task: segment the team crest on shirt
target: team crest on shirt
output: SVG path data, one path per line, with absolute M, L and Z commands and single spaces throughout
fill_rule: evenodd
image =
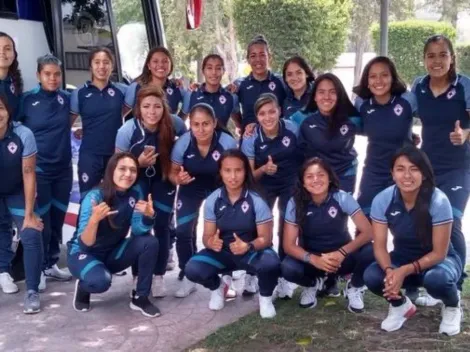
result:
M 18 148 L 17 144 L 13 143 L 15 142 L 10 142 L 7 147 L 11 154 L 15 154 L 15 152 L 16 152 Z
M 226 96 L 221 95 L 219 98 L 219 101 L 221 104 L 225 104 L 227 100 L 225 97 Z
M 115 93 L 114 89 L 110 88 L 109 88 L 107 92 L 108 92 L 108 93 L 112 98 L 115 94 Z
M 347 134 L 349 130 L 348 126 L 345 124 L 346 125 L 342 125 L 340 129 L 340 132 L 343 136 Z
M 78 260 L 83 260 L 88 256 L 85 254 L 80 254 L 78 258 Z
M 12 94 L 15 94 L 16 89 L 15 88 L 14 84 L 12 83 L 10 86 L 10 90 Z
M 394 111 L 397 116 L 400 116 L 401 115 L 403 111 L 403 107 L 399 104 L 396 104 L 395 108 L 394 106 Z
M 129 206 L 132 208 L 134 208 L 136 203 L 136 201 L 134 197 L 130 197 L 129 200 Z
M 58 95 L 57 98 L 58 102 L 62 105 L 64 104 L 64 98 L 63 100 L 62 96 Z
M 83 182 L 86 183 L 88 182 L 89 178 L 89 176 L 85 173 L 83 173 L 81 177 Z
M 178 200 L 176 205 L 176 209 L 179 210 L 180 210 L 183 204 L 181 200 Z
M 271 91 L 274 91 L 276 87 L 276 84 L 274 82 L 270 82 L 268 86 Z
M 241 206 L 242 211 L 245 213 L 248 211 L 250 206 L 249 205 L 247 201 L 244 201 L 242 205 Z
M 212 154 L 213 159 L 216 161 L 218 161 L 220 157 L 220 154 L 216 149 Z
M 167 94 L 172 95 L 173 93 L 173 89 L 170 87 L 169 86 L 166 90 Z
M 282 140 L 282 144 L 286 147 L 288 147 L 289 146 L 291 141 L 289 137 L 287 136 L 285 136 Z
M 333 218 L 335 218 L 338 212 L 337 208 L 333 206 L 331 206 L 328 211 L 329 215 Z
M 454 87 L 453 89 L 448 92 L 447 95 L 447 99 L 450 99 L 456 95 L 456 91 Z

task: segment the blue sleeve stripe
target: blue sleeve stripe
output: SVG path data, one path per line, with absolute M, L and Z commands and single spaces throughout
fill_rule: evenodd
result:
M 292 225 L 297 226 L 299 225 L 295 222 L 290 221 L 286 219 L 284 219 L 285 222 Z
M 376 222 L 382 224 L 388 224 L 388 222 L 385 218 L 385 220 L 376 218 L 376 217 L 371 216 L 371 219 Z
M 351 217 L 355 215 L 362 210 L 359 206 L 357 209 L 356 208 L 353 212 L 352 211 L 350 215 Z
M 173 207 L 169 206 L 157 201 L 154 201 L 153 203 L 154 207 L 166 213 L 171 213 L 173 209 Z
M 204 217 L 204 221 L 206 221 L 212 223 L 216 223 L 216 219 L 211 219 Z
M 447 219 L 445 220 L 440 221 L 436 222 L 433 222 L 432 224 L 433 226 L 437 226 L 445 224 L 452 223 L 453 221 L 453 219 Z
M 101 202 L 101 196 L 98 190 L 93 191 L 89 191 L 83 200 L 81 204 L 79 214 L 79 218 L 77 232 L 77 237 L 80 237 L 87 225 L 92 214 L 92 199 L 97 203 Z
M 131 228 L 132 234 L 137 235 L 141 235 L 145 234 L 151 230 L 152 226 L 153 225 L 145 225 L 143 222 L 143 215 L 138 213 L 137 212 L 135 210 L 131 220 Z
M 257 221 L 256 224 L 259 225 L 267 223 L 272 221 L 274 219 L 271 217 L 269 218 Z
M 28 158 L 37 154 L 37 151 L 34 152 L 29 154 L 25 156 L 22 156 L 23 160 L 24 159 Z

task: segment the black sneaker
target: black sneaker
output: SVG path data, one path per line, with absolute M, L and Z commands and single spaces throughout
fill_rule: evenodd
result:
M 73 303 L 73 307 L 76 311 L 85 312 L 89 311 L 90 307 L 90 293 L 80 290 L 79 285 L 79 280 L 76 280 L 75 286 L 75 290 Z
M 328 276 L 325 282 L 324 281 L 324 286 L 323 290 L 320 291 L 318 295 L 320 297 L 339 297 L 341 294 L 340 290 L 338 286 L 338 277 L 335 275 L 328 275 Z
M 151 317 L 157 317 L 161 315 L 161 313 L 158 307 L 151 302 L 148 298 L 149 297 L 139 296 L 134 296 L 131 301 L 130 304 L 130 308 L 133 310 L 140 311 L 144 316 Z

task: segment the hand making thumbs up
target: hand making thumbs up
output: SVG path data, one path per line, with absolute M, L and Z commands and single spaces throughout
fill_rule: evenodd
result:
M 456 146 L 463 145 L 466 141 L 468 137 L 468 130 L 465 130 L 461 128 L 460 124 L 460 120 L 455 121 L 455 127 L 453 132 L 450 133 L 450 140 L 452 144 Z
M 249 248 L 249 245 L 238 237 L 236 233 L 233 233 L 233 234 L 235 241 L 230 244 L 230 248 L 231 252 L 235 255 L 243 255 L 248 252 Z
M 268 162 L 263 166 L 265 174 L 271 175 L 275 174 L 277 171 L 277 166 L 273 161 L 271 155 L 268 155 Z
M 222 248 L 223 244 L 223 240 L 220 237 L 220 232 L 218 228 L 215 233 L 210 237 L 208 243 L 208 247 L 216 252 L 220 252 Z

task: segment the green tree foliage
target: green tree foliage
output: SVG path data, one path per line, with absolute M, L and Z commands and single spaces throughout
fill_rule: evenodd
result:
M 470 0 L 427 0 L 423 2 L 423 8 L 435 11 L 441 14 L 440 21 L 450 22 L 454 27 L 457 25 L 458 16 L 459 12 L 464 11 L 470 10 Z
M 396 64 L 400 75 L 407 83 L 411 83 L 416 76 L 424 74 L 425 70 L 422 64 L 423 52 L 424 44 L 427 38 L 435 34 L 441 34 L 445 35 L 454 41 L 456 37 L 456 30 L 451 24 L 443 22 L 409 20 L 407 21 L 391 22 L 389 25 L 389 56 Z M 380 32 L 378 24 L 374 24 L 371 29 L 375 51 L 379 51 L 379 40 Z
M 457 46 L 456 50 L 457 60 L 457 65 L 459 72 L 468 76 L 470 76 L 470 44 L 462 44 Z
M 239 41 L 245 47 L 257 34 L 263 34 L 267 39 L 274 54 L 272 66 L 278 70 L 286 59 L 295 54 L 299 54 L 305 57 L 315 69 L 325 70 L 333 67 L 337 58 L 344 49 L 350 18 L 351 0 L 234 0 L 234 17 Z

